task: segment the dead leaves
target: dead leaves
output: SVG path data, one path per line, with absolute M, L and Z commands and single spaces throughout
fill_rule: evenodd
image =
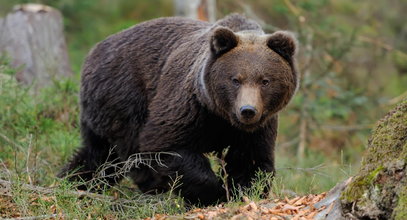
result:
M 288 199 L 288 198 L 280 200 L 266 200 L 258 202 L 251 201 L 247 198 L 243 198 L 243 200 L 246 204 L 237 208 L 225 207 L 222 204 L 215 207 L 210 207 L 206 209 L 194 209 L 180 217 L 175 216 L 157 215 L 152 218 L 147 218 L 146 220 L 182 219 L 197 219 L 201 220 L 218 219 L 225 219 L 238 220 L 242 219 L 249 220 L 256 219 L 279 220 L 291 219 L 296 220 L 308 220 L 313 219 L 318 213 L 327 208 L 328 207 L 323 206 L 317 209 L 313 205 L 325 198 L 326 193 L 315 195 L 310 195 Z
M 301 197 L 297 197 L 290 199 L 286 198 L 282 201 L 277 202 L 273 208 L 269 209 L 269 214 L 276 215 L 276 219 L 284 219 L 288 218 L 289 219 L 304 220 L 313 219 L 316 214 L 325 209 L 325 207 L 322 207 L 319 209 L 314 208 L 314 204 L 315 204 L 321 200 L 326 196 L 326 193 L 316 195 L 309 195 Z M 278 218 L 282 216 L 284 218 Z
M 12 201 L 11 197 L 5 196 L 1 196 L 0 194 L 0 219 L 3 218 L 8 218 L 13 217 L 13 218 L 22 216 L 19 210 L 19 207 Z

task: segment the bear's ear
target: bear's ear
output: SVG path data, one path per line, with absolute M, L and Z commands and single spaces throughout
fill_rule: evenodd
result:
M 268 47 L 277 53 L 285 59 L 290 62 L 292 61 L 292 57 L 296 54 L 297 48 L 297 41 L 295 37 L 291 32 L 282 31 L 278 31 L 272 34 L 271 34 L 267 41 L 267 43 Z
M 229 51 L 235 47 L 236 47 L 238 43 L 238 39 L 236 35 L 230 29 L 222 27 L 215 29 L 211 37 L 210 41 L 211 51 L 217 56 L 219 56 Z

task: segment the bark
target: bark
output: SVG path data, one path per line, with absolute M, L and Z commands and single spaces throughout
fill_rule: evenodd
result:
M 406 173 L 407 155 L 407 100 L 404 100 L 394 109 L 387 114 L 383 119 L 379 121 L 368 143 L 368 148 L 359 171 L 342 193 L 341 200 L 344 217 L 352 219 L 397 219 L 395 220 L 407 219 L 407 177 Z
M 17 80 L 26 84 L 31 84 L 35 82 L 36 87 L 40 87 L 49 84 L 54 80 L 60 79 L 63 76 L 68 76 L 72 75 L 72 71 L 70 67 L 65 39 L 63 33 L 63 26 L 61 13 L 55 9 L 47 6 L 35 4 L 27 4 L 14 7 L 14 10 L 3 19 L 0 19 L 0 55 L 11 57 L 11 66 L 19 71 L 16 74 Z

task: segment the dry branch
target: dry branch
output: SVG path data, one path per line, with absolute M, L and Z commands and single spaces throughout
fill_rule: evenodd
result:
M 100 194 L 88 192 L 86 191 L 76 191 L 70 190 L 72 191 L 64 191 L 65 194 L 79 197 L 80 198 L 86 197 L 89 198 L 102 201 L 109 201 L 121 204 L 125 204 L 134 203 L 134 201 L 132 200 L 124 199 L 120 198 L 116 198 L 112 196 L 108 196 Z M 52 187 L 44 187 L 27 184 L 22 183 L 24 184 L 20 184 L 21 189 L 23 190 L 30 191 L 41 194 L 48 195 L 56 194 L 58 190 L 58 188 Z M 11 181 L 4 180 L 0 179 L 0 195 L 8 196 L 11 194 L 13 186 L 13 182 Z
M 24 217 L 10 218 L 2 219 L 5 220 L 33 220 L 46 219 L 50 219 L 58 217 L 58 215 L 56 214 L 50 214 L 52 215 L 48 215 L 32 216 Z

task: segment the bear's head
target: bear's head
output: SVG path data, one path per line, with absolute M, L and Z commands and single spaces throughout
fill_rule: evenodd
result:
M 244 31 L 236 33 L 225 27 L 218 27 L 212 31 L 210 39 L 210 56 L 201 75 L 201 83 L 210 102 L 209 106 L 215 113 L 228 120 L 236 127 L 248 131 L 253 131 L 263 126 L 272 117 L 287 104 L 294 94 L 298 86 L 298 76 L 295 65 L 295 57 L 297 45 L 296 40 L 290 32 L 278 31 L 272 34 L 266 34 Z

